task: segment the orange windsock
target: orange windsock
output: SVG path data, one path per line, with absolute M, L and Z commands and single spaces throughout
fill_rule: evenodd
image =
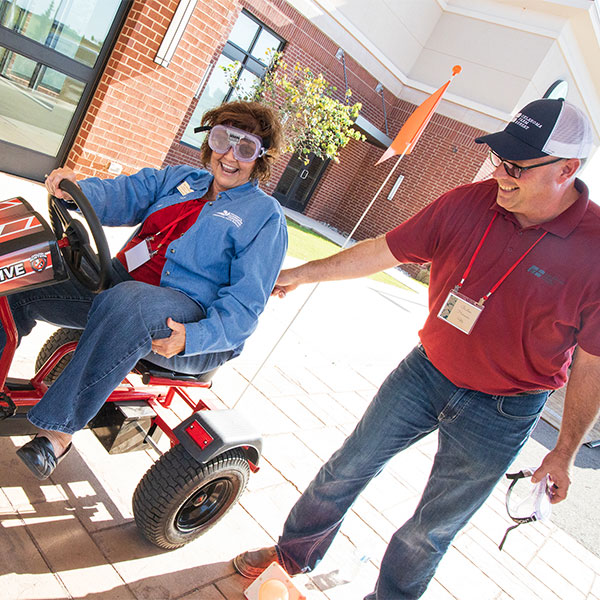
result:
M 432 116 L 441 100 L 443 95 L 454 77 L 461 72 L 462 68 L 460 65 L 454 65 L 451 78 L 441 87 L 416 108 L 404 124 L 390 146 L 386 150 L 377 162 L 376 166 L 395 155 L 410 154 L 420 137 Z

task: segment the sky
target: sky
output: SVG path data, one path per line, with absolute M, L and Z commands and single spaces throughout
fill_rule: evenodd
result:
M 587 163 L 579 176 L 586 184 L 590 191 L 590 199 L 594 201 L 598 204 L 600 204 L 600 149 L 597 149 L 594 155 Z

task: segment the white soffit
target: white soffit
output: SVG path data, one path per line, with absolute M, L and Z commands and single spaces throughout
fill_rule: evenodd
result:
M 453 64 L 462 64 L 463 72 L 454 81 L 439 109 L 442 113 L 455 118 L 468 118 L 475 126 L 491 130 L 498 127 L 522 104 L 531 100 L 532 91 L 549 86 L 557 78 L 565 78 L 578 94 L 569 97 L 586 109 L 594 121 L 597 134 L 600 130 L 600 70 L 596 65 L 600 50 L 600 11 L 597 0 L 369 0 L 287 0 L 394 94 L 417 104 L 449 78 Z M 555 77 L 545 56 L 554 53 L 558 58 Z M 544 82 L 540 72 L 547 73 L 548 81 Z

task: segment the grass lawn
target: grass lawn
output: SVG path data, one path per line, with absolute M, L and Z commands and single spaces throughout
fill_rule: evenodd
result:
M 308 261 L 326 257 L 338 251 L 341 247 L 311 230 L 307 229 L 292 221 L 287 218 L 289 242 L 288 254 L 301 260 Z M 408 286 L 404 285 L 393 277 L 383 272 L 370 276 L 371 279 L 399 287 L 407 290 L 412 291 Z

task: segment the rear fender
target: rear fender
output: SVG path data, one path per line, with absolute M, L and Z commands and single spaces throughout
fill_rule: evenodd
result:
M 260 433 L 246 418 L 234 410 L 202 410 L 194 413 L 175 428 L 172 432 L 181 445 L 201 464 L 205 464 L 217 456 L 231 449 L 240 448 L 245 452 L 247 458 L 253 465 L 257 465 L 262 451 L 262 437 Z

